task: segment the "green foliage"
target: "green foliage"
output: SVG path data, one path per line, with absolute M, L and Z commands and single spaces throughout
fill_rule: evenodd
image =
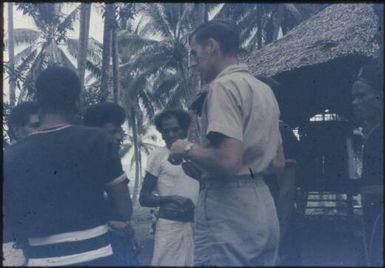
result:
M 307 18 L 322 6 L 319 4 L 305 4 L 271 3 L 225 3 L 215 17 L 215 19 L 221 19 L 233 21 L 241 28 L 241 36 L 242 52 L 246 55 L 255 49 L 257 49 L 277 39 L 279 29 L 281 29 L 284 34 L 291 29 Z
M 76 7 L 69 15 L 65 16 L 62 11 L 63 4 L 57 3 L 17 3 L 17 9 L 22 11 L 24 15 L 30 15 L 39 31 L 35 31 L 30 29 L 14 29 L 14 42 L 15 46 L 28 44 L 28 46 L 15 56 L 15 70 L 13 74 L 8 73 L 8 75 L 16 78 L 16 83 L 17 87 L 20 91 L 19 102 L 32 98 L 35 91 L 34 86 L 34 82 L 38 74 L 45 68 L 50 65 L 59 65 L 74 69 L 76 69 L 62 49 L 68 45 L 67 33 L 73 29 L 73 22 L 77 19 L 80 7 Z M 5 44 L 9 41 L 5 39 Z

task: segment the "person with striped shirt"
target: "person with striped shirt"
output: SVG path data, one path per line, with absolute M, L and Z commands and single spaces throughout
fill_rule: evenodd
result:
M 40 73 L 36 81 L 36 97 L 39 108 L 41 124 L 37 131 L 7 148 L 4 154 L 3 215 L 4 226 L 3 236 L 6 241 L 15 241 L 18 247 L 24 251 L 27 266 L 65 266 L 70 265 L 83 266 L 118 265 L 111 246 L 110 225 L 120 229 L 122 233 L 132 232 L 129 222 L 132 211 L 127 183 L 127 177 L 122 168 L 120 159 L 113 140 L 102 130 L 88 127 L 73 125 L 80 97 L 80 80 L 74 72 L 64 67 L 50 67 Z M 108 206 L 103 197 L 105 190 L 111 202 Z

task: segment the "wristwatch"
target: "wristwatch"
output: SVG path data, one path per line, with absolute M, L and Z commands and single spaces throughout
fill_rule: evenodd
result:
M 193 147 L 193 143 L 190 142 L 186 144 L 184 148 L 184 157 L 186 157 L 188 153 L 192 148 Z

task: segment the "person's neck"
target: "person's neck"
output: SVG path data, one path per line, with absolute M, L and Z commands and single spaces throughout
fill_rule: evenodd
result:
M 238 57 L 232 56 L 226 56 L 228 57 L 224 57 L 219 61 L 218 62 L 216 66 L 216 76 L 217 76 L 225 69 L 229 66 L 231 65 L 238 64 L 239 62 L 237 58 Z
M 61 114 L 44 114 L 40 115 L 40 127 L 38 128 L 43 129 L 50 128 L 59 126 L 64 125 L 70 124 L 70 123 L 66 116 Z

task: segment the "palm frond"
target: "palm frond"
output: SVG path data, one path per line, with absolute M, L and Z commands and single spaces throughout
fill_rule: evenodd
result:
M 57 27 L 57 30 L 60 34 L 59 40 L 56 40 L 59 42 L 64 39 L 65 36 L 67 31 L 69 30 L 73 30 L 73 22 L 78 18 L 80 9 L 80 5 L 74 9 Z
M 177 26 L 183 11 L 182 9 L 184 4 L 182 3 L 164 3 L 163 6 L 163 10 L 165 17 L 165 21 L 167 22 L 169 29 L 173 34 L 172 36 L 175 38 L 177 34 Z
M 155 112 L 154 110 L 153 101 L 151 97 L 146 91 L 142 90 L 143 91 L 139 91 L 139 97 L 142 103 L 145 108 L 147 114 L 150 119 L 153 119 L 154 117 Z
M 67 56 L 65 54 L 63 50 L 59 49 L 58 51 L 59 51 L 61 58 L 61 62 L 62 66 L 66 67 L 76 72 L 77 70 L 77 69 Z
M 96 65 L 92 62 L 88 60 L 86 62 L 86 69 L 91 72 L 92 76 L 96 78 L 97 79 L 101 79 L 101 65 Z
M 126 57 L 131 54 L 135 54 L 142 48 L 150 46 L 155 46 L 158 42 L 153 40 L 144 38 L 138 35 L 125 31 L 122 31 L 118 33 L 118 41 L 119 53 L 124 55 Z
M 129 144 L 123 144 L 120 149 L 119 152 L 120 159 L 121 158 L 123 158 L 131 149 L 133 147 L 131 143 Z
M 28 97 L 29 96 L 33 96 L 35 92 L 35 82 L 38 75 L 43 69 L 44 66 L 46 62 L 45 47 L 46 47 L 44 44 L 43 46 L 30 67 L 23 84 L 23 86 L 20 91 L 20 95 L 19 99 L 22 100 Z
M 89 38 L 88 42 L 87 57 L 88 59 L 97 64 L 101 64 L 102 50 L 102 44 L 93 38 Z M 65 43 L 66 47 L 71 55 L 72 56 L 76 58 L 78 57 L 78 53 L 80 44 L 78 39 L 76 39 L 68 38 Z
M 164 8 L 162 4 L 156 3 L 154 4 L 148 4 L 144 10 L 144 13 L 147 14 L 150 20 L 148 23 L 152 23 L 159 33 L 159 34 L 165 38 L 172 38 L 173 34 L 173 33 L 168 22 L 166 21 L 164 12 Z
M 26 59 L 32 52 L 32 51 L 36 49 L 37 48 L 33 45 L 27 47 L 17 54 L 15 56 L 15 65 L 18 65 Z
M 27 57 L 23 58 L 21 64 L 17 66 L 16 71 L 17 73 L 21 74 L 25 72 L 30 65 L 33 60 L 34 60 L 37 53 L 37 50 L 32 50 Z
M 191 18 L 194 6 L 190 3 L 184 3 L 183 10 L 177 25 L 177 39 L 181 40 L 186 33 L 189 34 L 191 31 L 192 33 L 192 27 Z
M 39 32 L 31 29 L 17 28 L 19 29 L 14 29 L 14 44 L 17 45 L 28 44 L 32 44 L 37 41 L 38 37 L 39 39 L 40 34 Z M 8 47 L 8 42 L 9 42 L 8 38 L 4 40 L 4 47 Z

